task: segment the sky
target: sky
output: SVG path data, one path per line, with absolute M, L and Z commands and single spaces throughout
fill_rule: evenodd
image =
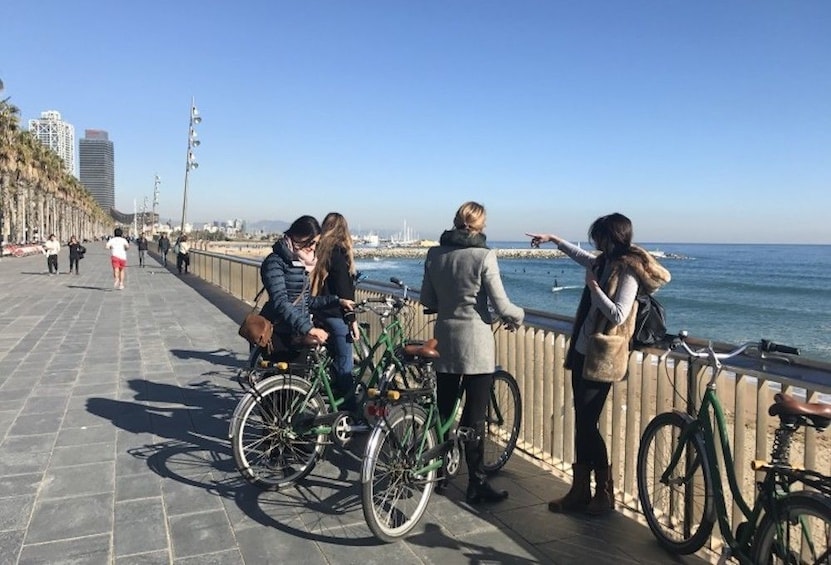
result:
M 596 217 L 618 211 L 633 219 L 636 242 L 831 243 L 831 3 L 826 0 L 569 1 L 551 0 L 265 0 L 217 1 L 5 0 L 0 38 L 0 79 L 25 124 L 45 110 L 58 110 L 81 138 L 85 129 L 106 129 L 115 149 L 116 207 L 128 213 L 152 200 L 155 174 L 161 178 L 158 213 L 177 222 L 181 219 L 191 99 L 204 119 L 198 127 L 197 169 L 189 174 L 187 222 L 282 220 L 339 210 L 355 232 L 402 230 L 405 222 L 419 237 L 436 240 L 465 200 L 485 204 L 489 240 L 521 241 L 527 231 L 552 233 L 574 240 L 585 240 L 588 227 Z

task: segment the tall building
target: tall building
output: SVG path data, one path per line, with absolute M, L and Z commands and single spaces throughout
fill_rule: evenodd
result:
M 114 207 L 114 153 L 113 144 L 108 138 L 108 132 L 101 130 L 93 130 L 87 129 L 85 133 L 85 137 L 79 141 L 79 179 L 102 208 L 108 211 Z
M 42 111 L 40 119 L 33 119 L 29 121 L 29 131 L 44 145 L 56 152 L 63 161 L 65 171 L 72 175 L 76 175 L 75 168 L 75 143 L 74 126 L 62 120 L 59 111 Z

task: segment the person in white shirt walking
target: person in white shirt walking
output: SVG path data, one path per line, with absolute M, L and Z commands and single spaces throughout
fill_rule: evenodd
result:
M 107 241 L 106 248 L 110 250 L 111 254 L 111 262 L 113 270 L 114 282 L 114 289 L 124 290 L 124 278 L 125 274 L 124 270 L 127 264 L 127 251 L 130 246 L 127 240 L 123 236 L 123 232 L 121 228 L 114 229 L 114 236 Z
M 44 244 L 44 252 L 47 258 L 47 265 L 49 272 L 49 276 L 54 275 L 59 273 L 58 264 L 58 256 L 60 249 L 60 244 L 55 235 L 51 234 L 48 239 Z

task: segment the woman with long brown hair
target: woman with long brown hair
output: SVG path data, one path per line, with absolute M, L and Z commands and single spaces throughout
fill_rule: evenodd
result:
M 595 254 L 574 245 L 556 234 L 528 233 L 533 248 L 550 241 L 570 258 L 585 268 L 585 285 L 574 323 L 564 366 L 570 370 L 575 416 L 575 446 L 576 460 L 573 465 L 573 483 L 566 495 L 549 502 L 548 509 L 556 513 L 584 512 L 593 515 L 606 514 L 614 508 L 614 481 L 606 444 L 599 427 L 599 419 L 613 382 L 624 379 L 637 312 L 636 298 L 639 292 L 651 294 L 670 281 L 671 275 L 647 251 L 633 244 L 633 228 L 630 219 L 617 212 L 596 219 L 589 228 L 589 238 L 600 254 Z M 595 479 L 595 495 L 591 493 L 591 474 L 593 470 Z M 619 344 L 615 347 L 601 347 L 597 344 Z
M 356 273 L 352 239 L 347 222 L 343 215 L 332 211 L 325 217 L 321 227 L 321 235 L 316 250 L 316 262 L 311 278 L 312 294 L 318 296 L 332 296 L 353 301 L 355 297 L 355 277 Z M 345 396 L 352 392 L 353 384 L 353 341 L 358 338 L 358 328 L 354 312 L 344 311 L 336 301 L 330 307 L 316 313 L 317 317 L 322 320 L 329 333 L 328 344 L 333 361 L 334 385 L 338 393 Z M 344 406 L 348 410 L 353 407 L 348 399 Z

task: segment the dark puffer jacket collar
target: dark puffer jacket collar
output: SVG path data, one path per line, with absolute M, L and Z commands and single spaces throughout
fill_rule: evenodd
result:
M 472 233 L 463 229 L 453 229 L 443 232 L 440 238 L 440 244 L 444 246 L 457 247 L 472 247 L 487 248 L 486 237 L 484 233 Z

